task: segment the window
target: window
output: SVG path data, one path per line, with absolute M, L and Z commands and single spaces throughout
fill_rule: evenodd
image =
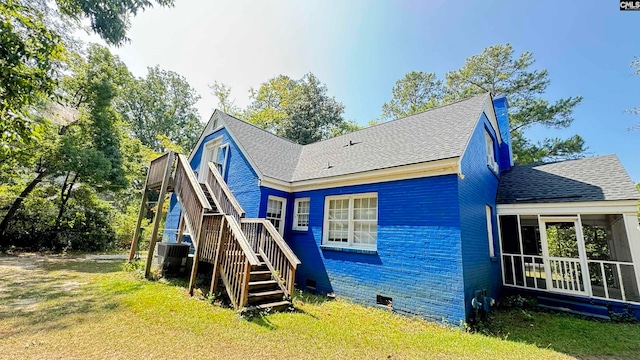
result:
M 229 143 L 222 145 L 219 148 L 218 153 L 217 162 L 219 165 L 219 169 L 221 174 L 223 178 L 225 178 L 226 172 L 227 164 L 229 149 Z
M 492 218 L 492 210 L 491 206 L 487 205 L 486 208 L 486 218 L 487 224 L 488 240 L 490 258 L 495 256 L 494 239 L 493 233 Z
M 485 131 L 485 142 L 486 148 L 487 162 L 488 166 L 495 172 L 498 172 L 499 169 L 496 160 L 494 148 L 494 142 L 493 138 L 489 133 L 488 131 Z
M 310 198 L 301 198 L 299 199 L 295 199 L 294 205 L 293 230 L 304 231 L 308 230 L 309 221 L 310 203 Z
M 284 219 L 286 203 L 286 199 L 274 196 L 269 196 L 268 199 L 266 214 L 266 219 L 270 221 L 278 231 L 282 235 L 284 235 Z
M 220 150 L 222 139 L 222 137 L 219 137 L 204 144 L 202 153 L 201 162 L 200 166 L 198 170 L 198 178 L 199 182 L 205 182 L 207 177 L 209 162 L 217 162 L 219 157 Z
M 377 217 L 378 209 L 377 194 L 374 193 L 345 196 L 330 196 L 325 199 L 325 214 L 323 235 L 325 245 L 334 245 L 340 247 L 352 247 L 369 249 L 376 248 L 377 238 Z

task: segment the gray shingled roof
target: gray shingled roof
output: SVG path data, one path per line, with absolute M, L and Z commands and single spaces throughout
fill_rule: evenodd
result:
M 512 170 L 502 173 L 496 201 L 500 204 L 528 203 L 572 202 L 611 200 L 635 200 L 640 199 L 640 195 L 616 155 L 603 156 L 543 164 L 522 165 L 513 167 Z
M 303 146 L 284 139 L 244 121 L 237 119 L 222 112 L 220 112 L 229 130 L 239 143 L 240 146 L 244 149 L 246 154 L 264 175 L 278 179 L 288 181 L 293 175 Z
M 285 181 L 297 181 L 329 177 L 458 157 L 462 155 L 487 101 L 491 101 L 488 93 L 400 119 L 394 120 L 341 136 L 303 146 L 288 141 L 240 120 L 222 113 L 229 130 L 245 150 L 246 154 L 264 175 Z

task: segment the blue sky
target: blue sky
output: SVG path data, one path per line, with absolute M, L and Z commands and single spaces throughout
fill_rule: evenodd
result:
M 549 136 L 567 137 L 577 133 L 585 138 L 590 155 L 617 154 L 634 181 L 640 181 L 640 131 L 626 130 L 640 122 L 640 116 L 627 115 L 624 110 L 640 105 L 640 76 L 633 76 L 629 64 L 640 51 L 638 32 L 640 11 L 622 13 L 616 0 L 556 1 L 375 1 L 337 0 L 313 1 L 177 0 L 174 8 L 148 10 L 132 19 L 131 43 L 115 50 L 136 75 L 144 76 L 146 67 L 156 65 L 182 74 L 201 95 L 198 107 L 204 121 L 218 103 L 206 86 L 216 81 L 230 85 L 237 104 L 244 107 L 248 102 L 248 89 L 282 73 L 296 79 L 311 71 L 326 84 L 330 93 L 346 106 L 346 118 L 364 124 L 380 115 L 382 104 L 390 99 L 392 85 L 410 71 L 434 72 L 442 79 L 446 72 L 460 68 L 467 57 L 481 52 L 484 47 L 510 42 L 518 56 L 523 51 L 533 52 L 537 69 L 548 69 L 551 82 L 545 97 L 551 101 L 564 97 L 582 95 L 585 100 L 575 109 L 575 123 L 567 130 L 533 128 L 527 132 L 533 140 Z

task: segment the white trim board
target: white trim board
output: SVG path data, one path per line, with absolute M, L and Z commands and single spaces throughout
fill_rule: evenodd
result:
M 637 213 L 638 209 L 637 200 L 610 200 L 608 201 L 570 202 L 536 203 L 508 204 L 496 204 L 497 215 L 549 215 L 585 214 L 614 214 Z
M 334 176 L 330 177 L 292 182 L 287 182 L 271 178 L 265 177 L 260 180 L 260 186 L 265 186 L 274 189 L 292 193 L 303 191 L 376 183 L 419 178 L 443 175 L 455 174 L 459 174 L 459 157 L 422 163 L 369 171 L 351 174 Z

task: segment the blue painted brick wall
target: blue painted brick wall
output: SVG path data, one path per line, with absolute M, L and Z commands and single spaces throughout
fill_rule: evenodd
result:
M 508 111 L 508 104 L 505 96 L 501 96 L 493 99 L 493 103 L 500 132 L 503 142 L 499 148 L 499 163 L 501 171 L 508 170 L 512 167 L 513 163 L 512 151 L 509 122 Z
M 408 314 L 417 314 L 428 319 L 456 324 L 465 319 L 463 279 L 461 253 L 457 188 L 458 184 L 456 174 L 435 177 L 299 192 L 294 194 L 288 199 L 287 230 L 285 236 L 302 263 L 296 275 L 297 284 L 303 288 L 308 278 L 315 281 L 318 292 L 334 292 L 339 296 L 375 307 L 377 294 L 393 298 L 393 310 Z M 321 249 L 324 215 L 325 197 L 332 195 L 378 192 L 378 231 L 377 254 L 359 254 Z M 293 199 L 302 197 L 310 197 L 310 221 L 309 230 L 305 232 L 291 230 Z M 275 193 L 271 190 L 264 189 L 263 195 Z M 266 195 L 263 199 L 263 207 L 266 200 Z
M 464 176 L 463 180 L 458 178 L 462 247 L 462 256 L 464 275 L 465 306 L 467 315 L 471 314 L 471 302 L 476 290 L 486 289 L 490 296 L 496 297 L 500 284 L 500 275 L 499 250 L 497 224 L 495 213 L 495 200 L 498 183 L 498 175 L 488 167 L 486 159 L 485 131 L 489 130 L 495 140 L 496 135 L 484 114 L 483 114 L 470 140 L 466 151 L 461 161 L 461 171 Z M 491 259 L 489 253 L 489 241 L 486 218 L 486 205 L 490 205 L 492 209 L 492 219 L 494 243 L 496 258 Z
M 204 147 L 207 142 L 218 137 L 222 136 L 222 144 L 229 143 L 229 149 L 226 178 L 227 183 L 238 201 L 245 211 L 247 217 L 257 217 L 258 214 L 261 196 L 260 189 L 258 185 L 257 175 L 226 130 L 227 129 L 221 129 L 206 136 L 199 147 L 195 152 L 190 164 L 194 171 L 199 171 L 200 164 Z M 177 233 L 174 229 L 178 227 L 181 210 L 174 194 L 172 195 L 168 214 L 167 215 L 165 227 L 169 230 L 165 232 L 165 239 L 168 241 L 175 241 Z

